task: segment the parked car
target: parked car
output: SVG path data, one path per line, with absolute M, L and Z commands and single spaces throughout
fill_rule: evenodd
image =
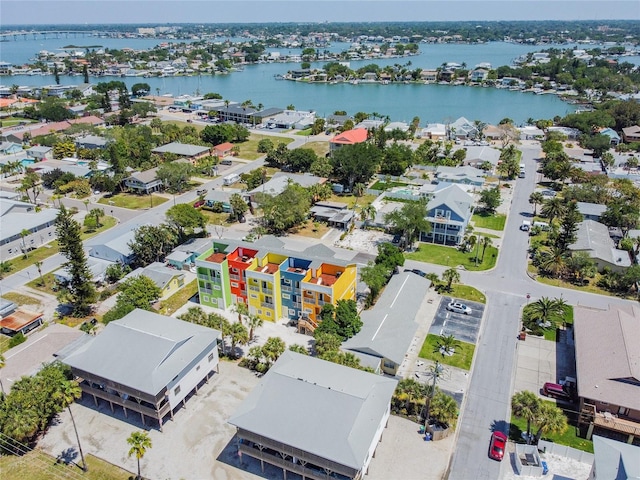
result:
M 418 269 L 413 269 L 409 270 L 405 269 L 405 272 L 411 272 L 420 276 L 425 277 L 426 277 L 427 273 L 423 271 Z
M 222 165 L 232 165 L 232 160 L 228 159 L 224 159 L 219 163 Z
M 472 309 L 465 304 L 459 302 L 453 301 L 448 304 L 446 308 L 450 311 L 456 313 L 466 314 L 467 315 L 472 313 Z
M 560 399 L 570 401 L 572 397 L 568 387 L 563 385 L 557 384 L 551 382 L 547 382 L 543 385 L 542 392 L 545 396 Z
M 401 240 L 402 236 L 399 234 L 397 234 L 393 236 L 392 241 L 393 244 L 399 244 Z
M 498 461 L 502 461 L 505 451 L 507 441 L 507 437 L 504 433 L 497 431 L 492 433 L 489 450 L 489 457 L 493 459 Z
M 201 189 L 197 190 L 197 196 L 206 195 L 207 191 L 207 189 Z
M 193 208 L 198 208 L 204 205 L 205 203 L 205 201 L 203 200 L 198 200 L 200 201 L 196 201 L 193 206 L 195 207 Z

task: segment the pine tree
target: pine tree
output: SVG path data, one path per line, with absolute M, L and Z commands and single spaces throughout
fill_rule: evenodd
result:
M 88 266 L 81 237 L 81 225 L 72 218 L 72 213 L 62 206 L 55 222 L 57 236 L 60 247 L 60 252 L 68 261 L 64 264 L 71 274 L 71 278 L 65 289 L 61 290 L 59 300 L 71 303 L 74 315 L 83 316 L 89 313 L 91 305 L 96 299 L 96 291 L 92 282 L 91 273 Z

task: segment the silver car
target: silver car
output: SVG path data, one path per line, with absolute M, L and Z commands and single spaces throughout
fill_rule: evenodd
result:
M 456 313 L 467 314 L 467 315 L 472 313 L 472 309 L 466 305 L 462 303 L 454 301 L 453 301 L 448 304 L 446 308 L 450 311 Z

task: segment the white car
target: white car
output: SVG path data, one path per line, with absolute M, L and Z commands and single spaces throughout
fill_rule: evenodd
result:
M 448 304 L 446 308 L 450 311 L 455 313 L 468 314 L 472 313 L 472 309 L 463 303 L 453 301 Z

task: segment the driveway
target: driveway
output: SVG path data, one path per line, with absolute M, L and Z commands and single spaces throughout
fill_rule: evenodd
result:
M 451 297 L 446 296 L 442 297 L 431 327 L 428 333 L 436 335 L 453 335 L 457 340 L 469 343 L 475 344 L 478 337 L 478 332 L 484 311 L 485 305 L 476 302 L 464 301 L 473 311 L 469 314 L 464 314 L 452 312 L 446 309 L 447 305 L 454 299 Z

